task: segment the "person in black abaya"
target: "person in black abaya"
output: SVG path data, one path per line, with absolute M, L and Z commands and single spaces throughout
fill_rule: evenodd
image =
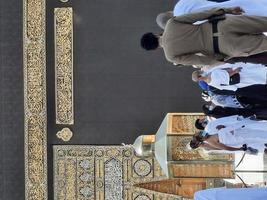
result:
M 257 119 L 262 120 L 267 120 L 267 107 L 256 107 L 240 108 L 236 108 L 224 107 L 218 106 L 212 107 L 208 104 L 204 104 L 202 107 L 202 109 L 205 115 L 216 118 L 227 117 L 227 116 L 238 115 L 245 117 L 248 117 L 253 116 Z

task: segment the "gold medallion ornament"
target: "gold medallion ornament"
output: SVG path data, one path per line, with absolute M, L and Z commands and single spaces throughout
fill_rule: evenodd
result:
M 134 172 L 139 176 L 144 177 L 150 174 L 152 170 L 152 167 L 149 161 L 142 159 L 137 160 L 134 164 L 133 167 Z
M 63 128 L 61 131 L 57 132 L 56 136 L 60 139 L 61 139 L 66 142 L 67 142 L 72 138 L 73 134 L 73 132 L 68 128 Z

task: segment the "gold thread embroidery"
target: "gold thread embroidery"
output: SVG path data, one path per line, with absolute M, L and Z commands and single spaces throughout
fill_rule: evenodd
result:
M 47 160 L 46 111 L 46 65 L 45 61 L 46 57 L 45 50 L 45 0 L 24 0 L 23 4 L 24 6 L 23 32 L 24 62 L 24 101 L 25 123 L 25 199 L 36 200 L 47 200 Z
M 73 94 L 73 23 L 72 18 L 73 20 L 72 8 L 55 8 L 54 12 L 55 16 L 54 24 L 55 28 L 55 80 L 56 114 L 56 124 L 73 124 L 74 122 Z

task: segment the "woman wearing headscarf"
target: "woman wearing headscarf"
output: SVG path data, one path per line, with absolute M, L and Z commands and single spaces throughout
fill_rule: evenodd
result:
M 267 120 L 267 108 L 262 107 L 250 108 L 237 108 L 229 107 L 215 106 L 211 106 L 207 104 L 204 104 L 202 107 L 203 113 L 208 116 L 210 117 L 219 118 L 235 115 L 243 116 L 244 117 L 255 116 L 256 119 Z

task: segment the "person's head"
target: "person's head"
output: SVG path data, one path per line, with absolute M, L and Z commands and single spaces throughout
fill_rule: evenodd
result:
M 190 147 L 193 149 L 195 149 L 201 146 L 205 140 L 206 139 L 209 137 L 208 133 L 206 131 L 202 130 L 194 134 L 193 138 L 192 139 L 190 142 Z
M 158 48 L 159 48 L 159 36 L 154 34 L 150 32 L 145 34 L 144 34 L 141 39 L 141 45 L 143 49 L 150 50 L 154 50 Z
M 164 30 L 167 23 L 169 19 L 171 19 L 173 17 L 173 13 L 172 11 L 168 11 L 168 12 L 161 13 L 157 15 L 156 20 L 157 25 L 162 29 Z
M 200 118 L 202 119 L 197 119 L 195 122 L 195 127 L 200 130 L 204 130 L 208 122 L 206 118 Z
M 204 141 L 200 138 L 202 137 L 200 137 L 196 134 L 195 134 L 189 144 L 192 149 L 195 149 L 199 147 L 203 142 Z
M 197 149 L 201 144 L 202 143 L 193 138 L 190 142 L 189 145 L 191 148 L 192 149 Z
M 200 70 L 196 70 L 198 71 L 194 71 L 192 74 L 192 80 L 195 82 L 202 81 L 203 80 L 202 77 L 203 72 Z

